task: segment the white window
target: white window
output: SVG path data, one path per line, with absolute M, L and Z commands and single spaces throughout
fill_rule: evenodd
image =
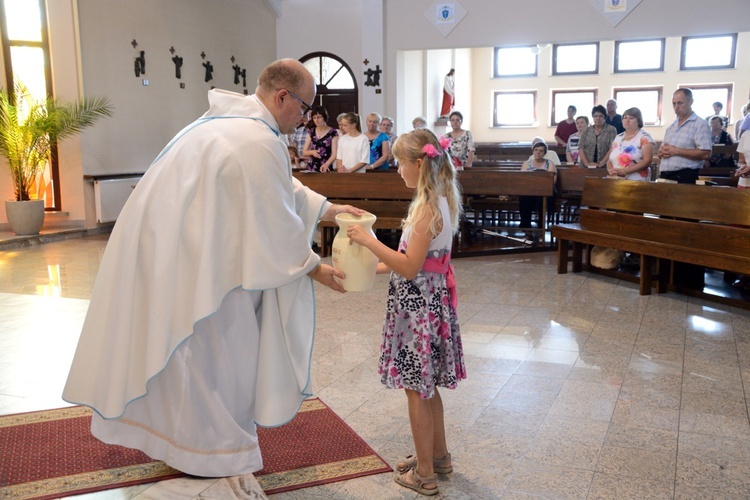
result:
M 494 100 L 493 127 L 515 127 L 536 126 L 536 91 L 496 91 L 494 94 Z
M 5 0 L 0 2 L 0 19 L 4 20 L 4 24 L 0 27 L 0 35 L 6 72 L 5 84 L 7 89 L 13 89 L 17 79 L 26 87 L 33 98 L 42 100 L 53 94 L 50 70 L 51 64 L 46 19 L 45 20 L 46 5 L 44 0 Z M 36 181 L 36 185 L 33 190 L 38 199 L 44 199 L 46 210 L 60 210 L 62 201 L 59 171 L 56 150 L 57 146 L 53 145 L 52 158 Z
M 561 121 L 567 119 L 567 110 L 570 105 L 575 106 L 577 110 L 575 115 L 576 117 L 581 115 L 590 116 L 590 112 L 597 100 L 598 93 L 598 89 L 578 89 L 574 90 L 552 90 L 552 99 L 553 105 L 550 126 L 554 126 Z
M 522 47 L 512 47 L 496 48 L 494 55 L 494 77 L 523 76 L 537 76 L 537 55 L 531 50 L 536 47 L 527 46 Z
M 614 68 L 615 73 L 629 72 L 660 71 L 664 71 L 665 39 L 633 41 L 615 41 Z
M 692 109 L 700 118 L 705 118 L 714 114 L 713 107 L 713 102 L 719 102 L 723 105 L 722 115 L 726 115 L 727 110 L 731 110 L 733 83 L 723 83 L 721 84 L 699 85 L 682 85 L 679 87 L 687 87 L 691 89 L 693 94 L 693 102 Z
M 699 36 L 683 37 L 681 55 L 680 70 L 685 70 L 730 68 L 735 68 L 735 63 L 737 40 L 737 34 L 715 36 Z
M 553 45 L 553 75 L 595 74 L 598 74 L 599 58 L 599 44 L 598 43 L 574 44 L 557 44 Z
M 638 108 L 641 112 L 643 117 L 644 125 L 653 126 L 661 125 L 662 101 L 663 87 L 657 87 L 613 88 L 613 94 L 614 98 L 617 102 L 617 107 L 618 113 L 622 114 L 627 109 L 634 107 Z
M 335 89 L 339 90 L 346 89 L 355 89 L 355 84 L 351 73 L 345 65 L 334 57 L 330 57 L 322 53 L 314 53 L 307 57 L 311 57 L 303 62 L 303 63 L 315 78 L 316 84 L 324 86 L 328 89 Z

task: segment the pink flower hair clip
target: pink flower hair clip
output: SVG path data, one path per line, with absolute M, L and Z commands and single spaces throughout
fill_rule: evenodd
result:
M 435 158 L 439 156 L 440 154 L 437 149 L 434 145 L 428 143 L 423 146 L 422 150 L 427 156 L 431 158 Z
M 450 138 L 444 137 L 440 137 L 439 139 L 439 143 L 441 147 L 444 151 L 448 149 L 451 143 L 452 142 Z

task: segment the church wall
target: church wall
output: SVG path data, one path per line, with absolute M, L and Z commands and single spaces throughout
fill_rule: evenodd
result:
M 376 0 L 384 5 L 384 63 L 381 81 L 384 99 L 383 112 L 396 118 L 397 133 L 408 131 L 412 117 L 423 113 L 434 124 L 445 68 L 429 64 L 432 55 L 423 52 L 421 79 L 403 78 L 404 74 L 413 74 L 413 56 L 400 57 L 399 51 L 453 51 L 454 65 L 462 64 L 454 58 L 456 49 L 471 49 L 471 74 L 457 70 L 456 81 L 459 109 L 471 117 L 466 126 L 481 128 L 480 135 L 488 140 L 524 140 L 534 130 L 499 131 L 490 129 L 488 104 L 491 100 L 491 86 L 496 82 L 489 77 L 491 66 L 474 50 L 499 45 L 622 39 L 740 32 L 748 29 L 745 20 L 750 18 L 750 1 L 732 0 L 722 3 L 722 12 L 732 15 L 716 15 L 715 7 L 704 0 L 665 0 L 658 2 L 642 2 L 615 28 L 592 6 L 591 0 L 574 0 L 554 3 L 542 0 L 531 0 L 520 3 L 503 0 L 459 0 L 467 15 L 446 38 L 427 21 L 425 13 L 433 3 L 424 1 Z M 316 2 L 301 0 L 284 0 L 282 16 L 277 22 L 278 56 L 299 58 L 310 52 L 321 50 L 334 53 L 346 60 L 355 73 L 361 90 L 373 91 L 363 86 L 363 59 L 372 58 L 363 44 L 363 27 L 371 21 L 363 17 L 362 0 L 323 0 Z M 586 78 L 566 77 L 547 83 L 541 101 L 548 101 L 549 88 L 575 86 Z M 621 81 L 637 81 L 640 75 L 629 75 L 616 83 L 609 80 L 600 87 L 602 96 Z M 748 79 L 738 80 L 736 96 L 747 92 Z M 735 98 L 733 114 L 738 114 L 742 99 Z M 611 57 L 603 54 L 601 65 L 603 71 Z M 539 132 L 546 137 L 552 131 L 541 125 Z M 546 117 L 550 110 L 539 107 L 539 117 Z M 611 69 L 599 78 L 611 79 Z M 743 52 L 742 48 L 737 58 L 741 65 Z M 708 74 L 709 79 L 720 75 Z
M 433 3 L 385 0 L 386 21 L 386 60 L 395 62 L 398 51 L 473 48 L 472 59 L 471 121 L 464 124 L 473 131 L 478 140 L 527 140 L 538 133 L 535 129 L 494 130 L 489 127 L 491 110 L 491 90 L 498 82 L 490 78 L 491 62 L 487 63 L 483 50 L 491 55 L 491 48 L 500 45 L 517 45 L 558 42 L 601 41 L 740 32 L 748 30 L 746 21 L 750 16 L 750 3 L 745 0 L 728 0 L 722 3 L 722 14 L 718 15 L 713 4 L 700 0 L 666 0 L 658 2 L 643 1 L 614 28 L 593 6 L 591 0 L 574 0 L 556 3 L 539 0 L 521 2 L 478 0 L 460 0 L 460 4 L 468 13 L 446 38 L 426 19 L 425 13 Z M 679 77 L 665 79 L 663 73 L 644 77 L 643 82 L 659 81 L 666 88 L 681 83 L 720 82 L 733 81 L 737 84 L 732 112 L 734 118 L 749 94 L 750 80 L 743 69 L 730 79 L 718 72 L 680 72 Z M 538 116 L 547 124 L 549 89 L 581 85 L 591 86 L 587 78 L 557 77 L 533 82 L 546 90 L 537 97 L 546 105 L 538 109 Z M 606 62 L 607 57 L 601 57 L 599 78 L 607 79 L 606 83 L 600 84 L 600 96 L 610 92 L 612 86 L 639 81 L 639 75 L 618 76 L 616 85 Z M 395 73 L 389 65 L 384 73 L 386 92 L 385 110 L 395 115 L 398 87 Z M 748 43 L 743 41 L 737 55 L 739 69 L 747 59 Z M 554 130 L 542 125 L 539 130 L 544 137 L 552 137 Z M 671 121 L 674 116 L 670 107 L 663 112 L 663 121 Z M 526 88 L 523 81 L 515 80 L 510 88 Z M 540 67 L 549 62 L 543 52 Z M 442 85 L 443 72 L 434 85 Z M 429 88 L 432 84 L 427 82 L 424 87 Z M 429 122 L 436 116 L 427 116 Z M 424 108 L 429 111 L 430 103 Z
M 374 95 L 374 89 L 364 86 L 366 79 L 364 72 L 368 68 L 362 63 L 366 57 L 373 61 L 372 68 L 379 63 L 383 68 L 383 61 L 375 62 L 373 55 L 363 51 L 363 7 L 362 0 L 325 0 L 312 2 L 308 0 L 283 0 L 282 5 L 282 16 L 276 21 L 277 31 L 277 57 L 300 59 L 311 52 L 327 52 L 335 55 L 346 62 L 354 74 L 360 94 L 359 109 L 366 111 L 367 103 L 363 103 L 362 96 L 365 91 Z
M 87 94 L 105 95 L 111 99 L 116 109 L 115 117 L 96 127 L 84 137 L 84 174 L 143 172 L 166 143 L 182 128 L 205 112 L 208 105 L 206 95 L 212 86 L 233 91 L 254 93 L 259 71 L 275 58 L 275 17 L 263 0 L 224 0 L 207 2 L 203 0 L 131 0 L 124 2 L 113 0 L 79 0 L 84 87 Z M 141 50 L 145 51 L 146 74 L 135 77 L 134 60 Z M 234 84 L 234 64 L 246 70 L 245 83 Z M 173 56 L 183 57 L 180 80 L 176 78 Z M 212 80 L 205 82 L 206 69 L 202 64 L 207 61 L 213 66 Z M 132 40 L 137 40 L 138 47 L 131 46 Z M 149 86 L 143 86 L 143 79 L 148 79 Z
M 679 71 L 681 37 L 666 38 L 665 68 L 663 72 L 620 74 L 612 73 L 614 41 L 600 42 L 599 75 L 561 76 L 551 76 L 552 47 L 544 48 L 539 55 L 538 76 L 534 78 L 492 78 L 493 48 L 472 49 L 473 68 L 471 86 L 473 119 L 469 126 L 477 141 L 494 142 L 529 141 L 538 135 L 553 143 L 555 127 L 549 125 L 552 103 L 552 91 L 582 88 L 598 88 L 598 102 L 603 105 L 613 94 L 614 87 L 663 86 L 661 125 L 645 127 L 656 140 L 661 140 L 668 126 L 674 121 L 675 117 L 671 104 L 672 93 L 680 86 L 719 83 L 733 83 L 732 109 L 728 110 L 732 125 L 741 115 L 741 108 L 750 99 L 750 65 L 744 63 L 750 50 L 750 32 L 741 32 L 738 37 L 737 68 L 731 70 Z M 492 128 L 492 93 L 498 90 L 537 90 L 537 116 L 538 126 L 522 128 Z M 579 109 L 577 114 L 590 116 L 591 109 Z M 618 106 L 618 114 L 626 109 Z
M 70 100 L 85 96 L 107 96 L 115 108 L 113 117 L 103 119 L 77 137 L 62 142 L 60 153 L 60 167 L 64 214 L 46 217 L 45 226 L 95 227 L 93 182 L 83 176 L 144 172 L 159 152 L 178 131 L 204 113 L 208 106 L 206 95 L 212 85 L 230 90 L 254 92 L 258 74 L 263 67 L 276 58 L 276 18 L 264 0 L 127 0 L 57 0 L 48 3 L 53 80 L 56 96 Z M 235 85 L 231 59 L 232 54 L 240 66 L 246 69 L 246 87 Z M 134 62 L 139 50 L 146 50 L 146 74 L 136 78 L 134 70 Z M 176 78 L 170 47 L 183 59 L 181 80 Z M 212 81 L 206 82 L 201 51 L 214 67 Z M 7 198 L 12 192 L 9 176 L 1 175 L 0 190 Z M 0 206 L 0 226 L 5 222 L 4 206 Z M 148 87 L 141 84 L 144 78 L 149 79 Z M 130 42 L 135 39 L 139 45 L 135 49 Z

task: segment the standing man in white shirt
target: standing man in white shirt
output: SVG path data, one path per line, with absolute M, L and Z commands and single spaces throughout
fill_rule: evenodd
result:
M 657 155 L 661 159 L 660 168 L 660 178 L 675 180 L 679 183 L 693 183 L 697 180 L 699 171 L 703 166 L 705 160 L 709 159 L 712 146 L 710 126 L 692 111 L 693 100 L 692 91 L 688 88 L 680 88 L 673 93 L 672 102 L 676 117 L 675 121 L 668 127 L 661 147 Z

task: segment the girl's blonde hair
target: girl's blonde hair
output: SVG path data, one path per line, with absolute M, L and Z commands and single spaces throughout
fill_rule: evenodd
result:
M 343 119 L 344 119 L 351 125 L 355 125 L 356 129 L 358 132 L 362 132 L 359 115 L 353 112 L 348 112 L 343 115 Z
M 445 196 L 448 203 L 452 227 L 454 235 L 458 230 L 459 221 L 462 211 L 461 194 L 456 172 L 448 154 L 441 146 L 439 141 L 433 132 L 427 129 L 416 129 L 408 133 L 401 135 L 396 141 L 393 148 L 393 154 L 399 161 L 404 160 L 415 161 L 422 159 L 415 196 L 409 207 L 406 219 L 403 224 L 404 228 L 412 226 L 420 213 L 427 211 L 431 216 L 429 228 L 434 238 L 439 233 L 442 218 L 438 203 L 439 196 Z M 422 149 L 428 144 L 434 148 L 437 154 L 433 159 Z

